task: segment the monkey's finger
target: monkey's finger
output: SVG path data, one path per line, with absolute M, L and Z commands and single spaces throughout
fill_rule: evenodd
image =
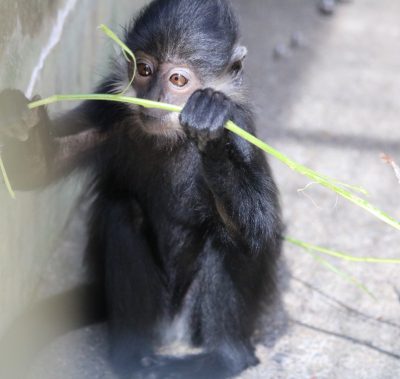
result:
M 33 109 L 27 109 L 26 113 L 25 111 L 24 113 L 23 118 L 28 129 L 32 128 L 37 125 L 40 121 L 40 113 L 41 109 L 37 108 Z M 38 95 L 35 95 L 31 100 L 32 102 L 37 101 L 38 101 L 42 98 Z
M 231 102 L 223 93 L 215 91 L 211 99 L 211 103 L 209 115 L 209 126 L 208 131 L 210 139 L 214 139 L 218 138 L 222 135 L 224 131 L 224 127 L 225 123 L 229 120 L 231 111 Z
M 204 127 L 205 113 L 207 109 L 210 100 L 205 94 L 203 90 L 198 90 L 190 97 L 188 101 L 181 114 L 180 118 L 181 124 L 186 132 L 190 138 L 197 139 L 201 131 Z
M 212 92 L 210 92 L 208 88 L 200 92 L 200 96 L 197 100 L 196 108 L 193 113 L 194 118 L 196 121 L 196 126 L 198 130 L 204 129 L 208 129 L 209 123 L 209 119 L 210 111 L 212 104 Z
M 27 105 L 25 108 L 24 106 L 21 116 L 21 118 L 24 124 L 25 129 L 30 129 L 37 125 L 38 124 L 40 120 L 40 116 L 39 115 L 40 109 L 38 108 L 30 110 Z M 40 95 L 36 95 L 30 100 L 33 101 L 37 101 L 41 99 Z
M 179 121 L 184 130 L 187 134 L 188 136 L 192 138 L 192 133 L 190 129 L 190 124 L 191 124 L 194 111 L 196 108 L 198 99 L 201 95 L 200 91 L 196 91 L 191 95 L 179 116 Z
M 194 113 L 194 111 L 198 105 L 198 101 L 202 95 L 202 90 L 197 90 L 190 96 L 188 100 L 181 113 L 181 116 L 183 120 L 184 121 L 189 118 L 190 115 Z

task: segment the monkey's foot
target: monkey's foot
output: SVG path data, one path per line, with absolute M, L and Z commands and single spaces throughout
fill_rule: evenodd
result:
M 164 357 L 157 357 L 157 363 L 135 375 L 133 379 L 211 379 L 228 379 L 238 373 L 233 371 L 228 366 L 226 361 L 216 354 L 201 354 L 199 355 L 187 356 L 182 358 Z

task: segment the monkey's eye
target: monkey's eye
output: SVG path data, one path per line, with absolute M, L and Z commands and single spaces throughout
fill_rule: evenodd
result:
M 181 74 L 177 73 L 175 73 L 169 79 L 172 84 L 178 87 L 184 87 L 189 81 L 186 77 Z
M 138 63 L 137 68 L 137 70 L 140 76 L 147 77 L 152 75 L 153 74 L 152 67 L 149 65 L 145 63 Z

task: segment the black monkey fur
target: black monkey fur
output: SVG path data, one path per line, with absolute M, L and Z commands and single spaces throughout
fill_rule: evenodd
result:
M 275 292 L 276 264 L 280 253 L 282 227 L 276 187 L 264 155 L 258 149 L 223 128 L 224 123 L 230 119 L 249 132 L 255 133 L 252 113 L 241 95 L 242 85 L 241 59 L 234 57 L 238 50 L 238 24 L 227 0 L 155 0 L 145 8 L 126 33 L 126 43 L 135 52 L 142 51 L 163 62 L 175 59 L 194 68 L 203 85 L 189 97 L 179 120 L 181 130 L 176 137 L 147 134 L 138 116 L 143 109 L 107 102 L 86 102 L 50 126 L 53 135 L 60 137 L 91 129 L 107 136 L 93 151 L 88 162 L 93 170 L 93 181 L 90 188 L 94 198 L 90 211 L 87 256 L 88 264 L 105 294 L 113 365 L 120 378 L 204 378 L 229 378 L 258 363 L 251 340 L 256 324 Z M 157 355 L 162 330 L 180 316 L 186 323 L 186 337 L 195 346 L 203 348 L 202 353 L 179 358 Z M 129 69 L 121 65 L 97 88 L 99 93 L 112 93 L 129 81 Z M 155 83 L 148 92 L 137 91 L 137 96 L 158 100 L 161 96 Z

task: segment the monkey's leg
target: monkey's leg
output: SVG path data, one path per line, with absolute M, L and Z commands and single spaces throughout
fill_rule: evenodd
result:
M 193 308 L 191 327 L 198 346 L 205 350 L 202 354 L 176 358 L 171 357 L 161 358 L 159 367 L 149 369 L 146 378 L 169 379 L 221 379 L 230 378 L 238 374 L 247 368 L 258 363 L 250 339 L 254 329 L 254 324 L 261 310 L 260 304 L 264 295 L 259 283 L 263 283 L 260 277 L 261 269 L 256 268 L 263 262 L 246 263 L 250 259 L 244 255 L 240 256 L 238 251 L 215 249 L 209 241 L 202 259 L 200 271 L 195 279 L 194 290 L 189 297 L 196 299 Z
M 261 310 L 260 303 L 265 291 L 261 288 L 263 280 L 260 276 L 263 266 L 262 258 L 250 258 L 230 246 L 229 248 L 223 245 L 217 246 L 211 241 L 206 246 L 207 250 L 202 263 L 202 268 L 199 275 L 198 298 L 197 308 L 200 315 L 196 314 L 192 315 L 200 322 L 200 341 L 209 357 L 210 367 L 197 368 L 199 372 L 198 378 L 214 377 L 219 378 L 226 378 L 234 376 L 249 367 L 257 364 L 258 360 L 255 356 L 253 347 L 250 340 L 254 330 L 254 325 Z
M 96 240 L 89 244 L 89 248 L 98 250 L 91 253 L 100 253 L 104 258 L 104 272 L 105 286 L 108 308 L 112 365 L 121 378 L 131 378 L 133 372 L 146 365 L 146 358 L 152 354 L 152 348 L 155 337 L 155 330 L 162 313 L 162 307 L 164 303 L 161 276 L 140 226 L 140 217 L 136 213 L 135 205 L 129 200 L 113 199 L 101 200 L 97 199 L 95 204 L 96 210 L 93 216 L 91 237 Z

